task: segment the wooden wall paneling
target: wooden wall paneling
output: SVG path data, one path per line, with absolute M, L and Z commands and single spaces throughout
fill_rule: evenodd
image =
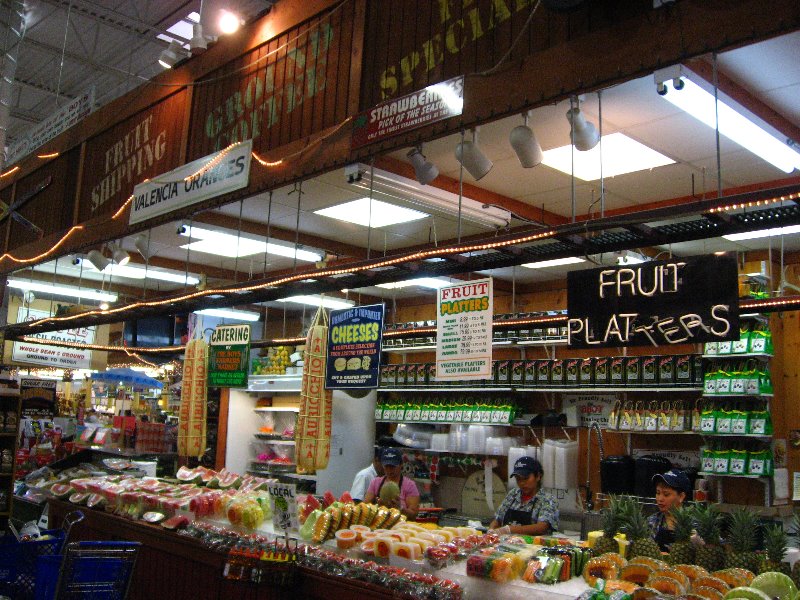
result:
M 227 439 L 229 419 L 230 391 L 227 387 L 220 390 L 220 396 L 217 429 L 217 438 L 215 464 L 215 469 L 220 470 L 225 466 L 225 462 L 227 446 Z
M 7 215 L 0 225 L 0 250 L 5 253 L 8 249 L 9 234 L 11 223 L 11 217 Z M 9 206 L 13 203 L 13 201 L 17 185 L 15 182 L 14 184 L 6 187 L 0 190 L 0 201 Z
M 33 194 L 27 202 L 19 208 L 18 213 L 43 230 L 45 236 L 66 230 L 72 225 L 73 205 L 71 200 L 75 194 L 80 157 L 80 149 L 76 148 L 44 164 L 38 169 L 17 182 L 15 197 L 15 201 Z M 9 249 L 18 248 L 39 239 L 38 235 L 25 225 L 8 218 L 12 221 L 9 233 Z M 46 186 L 40 191 L 35 191 L 42 185 Z
M 82 223 L 97 217 L 115 213 L 130 196 L 134 187 L 145 179 L 164 173 L 180 165 L 184 154 L 181 144 L 185 128 L 184 113 L 189 94 L 185 88 L 121 122 L 86 142 L 85 163 L 92 167 L 85 169 L 80 201 L 79 218 Z
M 83 188 L 83 179 L 85 167 L 86 150 L 86 146 L 85 142 L 79 145 L 80 151 L 79 164 L 75 189 L 74 193 L 74 197 L 72 201 L 72 220 L 71 225 L 76 225 L 79 223 L 80 215 L 80 204 L 81 191 Z

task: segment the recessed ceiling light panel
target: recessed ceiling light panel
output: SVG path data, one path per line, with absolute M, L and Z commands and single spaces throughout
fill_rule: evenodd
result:
M 395 205 L 375 199 L 371 199 L 365 197 L 315 211 L 316 214 L 363 226 L 377 228 L 419 220 L 428 217 L 427 213 Z

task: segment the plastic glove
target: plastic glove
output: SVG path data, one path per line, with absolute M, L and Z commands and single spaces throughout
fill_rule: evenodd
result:
M 510 534 L 511 530 L 510 526 L 506 525 L 492 530 L 490 530 L 494 533 L 498 535 Z

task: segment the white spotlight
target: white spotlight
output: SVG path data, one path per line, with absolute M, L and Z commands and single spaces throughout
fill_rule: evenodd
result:
M 218 24 L 222 34 L 231 34 L 237 31 L 241 24 L 241 20 L 239 16 L 227 10 L 221 10 Z
M 578 106 L 572 108 L 567 112 L 566 116 L 572 127 L 571 137 L 574 141 L 575 148 L 580 151 L 588 151 L 594 148 L 600 140 L 600 136 L 594 124 L 588 122 Z
M 165 68 L 171 68 L 180 61 L 187 57 L 182 45 L 178 41 L 172 40 L 166 49 L 162 51 L 159 57 L 159 64 Z
M 432 163 L 426 160 L 426 158 L 422 153 L 421 147 L 415 147 L 410 150 L 407 155 L 413 165 L 417 181 L 422 185 L 426 185 L 432 182 L 439 174 L 438 168 Z
M 524 116 L 524 124 L 516 127 L 511 131 L 509 138 L 509 142 L 516 154 L 523 168 L 531 168 L 540 164 L 543 159 L 543 151 L 533 131 L 528 126 L 528 112 Z
M 198 55 L 204 52 L 207 48 L 207 39 L 204 37 L 202 24 L 198 22 L 193 24 L 192 31 L 193 29 L 193 35 L 189 43 L 191 55 Z
M 148 236 L 144 234 L 138 234 L 134 239 L 133 244 L 136 249 L 144 259 L 145 261 L 149 261 L 149 260 L 152 255 L 150 251 L 149 244 Z
M 97 270 L 101 272 L 111 263 L 111 259 L 105 257 L 98 249 L 94 249 L 89 251 L 87 255 L 87 259 Z
M 456 146 L 455 155 L 457 159 L 472 176 L 475 180 L 479 180 L 485 176 L 493 167 L 492 161 L 487 158 L 480 149 L 478 145 L 478 128 L 472 129 L 472 142 L 466 141 L 460 143 Z
M 118 265 L 123 266 L 127 264 L 130 260 L 130 256 L 128 252 L 115 243 L 111 243 L 108 245 L 112 255 L 112 260 Z

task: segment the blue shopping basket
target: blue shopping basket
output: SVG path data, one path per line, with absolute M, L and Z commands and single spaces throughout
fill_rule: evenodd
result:
M 35 600 L 124 600 L 127 595 L 131 578 L 140 546 L 138 542 L 89 541 L 67 543 L 64 556 L 41 556 L 37 565 L 36 590 Z
M 34 596 L 34 590 L 36 579 L 37 562 L 40 557 L 45 556 L 56 555 L 60 553 L 67 538 L 72 525 L 83 520 L 84 516 L 79 510 L 65 516 L 63 528 L 42 531 L 38 540 L 21 542 L 12 535 L 6 535 L 0 538 L 0 595 L 5 595 L 16 600 L 32 600 Z

